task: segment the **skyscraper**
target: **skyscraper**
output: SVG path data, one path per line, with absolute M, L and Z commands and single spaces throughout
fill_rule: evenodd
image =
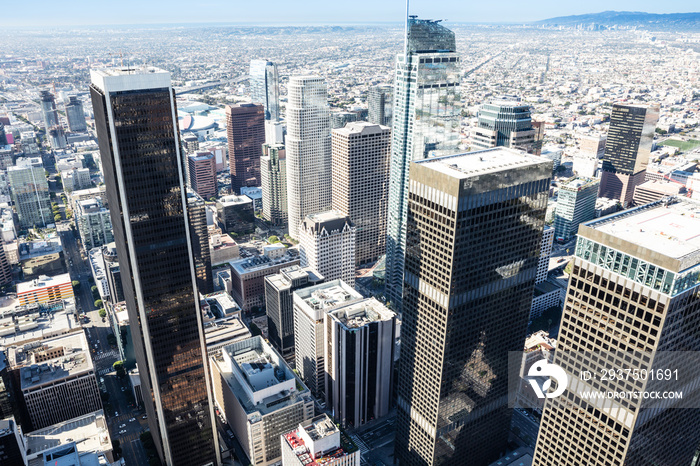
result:
M 294 333 L 293 292 L 304 287 L 316 285 L 323 281 L 323 276 L 310 267 L 302 268 L 296 265 L 279 270 L 278 274 L 265 276 L 265 300 L 269 339 L 274 348 L 287 360 L 294 360 Z
M 332 210 L 315 214 L 308 215 L 300 227 L 299 232 L 299 250 L 301 265 L 310 267 L 322 274 L 326 280 L 341 279 L 350 286 L 354 286 L 355 280 L 355 262 L 356 228 L 348 216 L 340 212 Z
M 395 453 L 401 465 L 467 464 L 477 466 L 488 464 L 506 450 L 511 413 L 507 405 L 508 383 L 508 351 L 521 351 L 525 339 L 539 257 L 552 163 L 516 150 L 499 148 L 413 162 L 409 185 L 407 248 L 401 336 L 401 354 L 397 385 L 397 412 Z
M 279 81 L 277 64 L 264 60 L 251 60 L 249 73 L 250 77 L 251 98 L 253 103 L 264 105 L 265 120 L 278 121 L 280 117 L 279 102 Z
M 217 183 L 215 155 L 208 151 L 198 151 L 194 154 L 187 155 L 189 179 L 189 185 L 198 195 L 207 200 L 217 196 Z
M 263 210 L 262 214 L 264 219 L 270 222 L 274 225 L 281 225 L 287 222 L 288 218 L 287 187 L 286 160 L 286 152 L 284 146 L 280 144 L 263 145 L 263 155 L 260 162 Z
M 461 116 L 459 86 L 460 76 L 459 56 L 456 52 L 454 33 L 436 22 L 409 17 L 407 25 L 406 49 L 397 56 L 394 95 L 390 175 L 386 265 L 386 297 L 400 310 L 402 295 L 408 197 L 409 168 L 412 161 L 456 152 L 460 141 L 460 120 Z
M 327 87 L 324 79 L 316 76 L 292 76 L 289 81 L 288 90 L 288 102 L 286 111 L 288 127 L 286 142 L 287 195 L 289 235 L 293 238 L 297 238 L 301 223 L 307 215 L 328 210 L 331 204 L 331 137 L 329 117 L 329 106 L 327 100 Z
M 368 121 L 371 123 L 390 127 L 392 126 L 393 106 L 393 90 L 392 86 L 384 84 L 371 87 L 369 90 L 368 99 Z
M 227 131 L 229 150 L 229 164 L 231 176 L 231 189 L 236 194 L 240 194 L 240 187 L 255 187 L 260 186 L 260 158 L 262 154 L 262 146 L 265 141 L 264 112 L 262 105 L 248 104 L 237 104 L 232 106 L 226 106 Z
M 326 403 L 332 410 L 334 416 L 343 427 L 359 427 L 371 420 L 385 416 L 391 408 L 394 376 L 394 354 L 396 331 L 396 315 L 373 297 L 345 305 L 341 305 L 325 314 L 325 331 Z
M 41 91 L 40 98 L 40 105 L 42 110 L 42 114 L 44 125 L 46 132 L 47 132 L 53 127 L 59 124 L 58 115 L 56 109 L 55 100 L 54 95 L 47 91 Z
M 367 264 L 377 260 L 386 251 L 386 222 L 388 198 L 389 168 L 391 133 L 388 127 L 362 122 L 349 124 L 344 128 L 332 130 L 332 171 L 333 175 L 332 194 L 332 208 L 350 217 L 357 228 L 356 236 L 355 265 Z
M 518 97 L 504 96 L 483 104 L 478 114 L 478 126 L 475 130 L 473 141 L 474 146 L 478 149 L 486 149 L 500 146 L 520 149 L 531 153 L 535 152 L 536 129 L 533 127 L 529 105 L 522 103 Z
M 82 103 L 76 96 L 71 96 L 65 107 L 69 130 L 72 132 L 82 132 L 87 130 L 86 120 Z
M 659 117 L 659 105 L 644 106 L 621 104 L 614 104 L 612 110 L 602 166 L 599 197 L 603 197 L 618 200 L 625 206 L 629 206 L 632 202 L 635 187 L 645 181 L 646 169 L 652 147 L 655 128 Z
M 91 71 L 92 84 L 90 88 L 107 194 L 135 353 L 139 369 L 150 430 L 161 458 L 167 465 L 201 465 L 218 464 L 218 441 L 212 420 L 214 415 L 210 396 L 211 385 L 207 370 L 205 342 L 198 296 L 185 189 L 183 163 L 177 131 L 175 99 L 168 72 L 150 67 L 137 69 L 108 69 Z
M 700 442 L 700 412 L 697 408 L 698 392 L 698 366 L 693 354 L 700 349 L 700 295 L 698 291 L 700 284 L 700 204 L 685 199 L 659 201 L 582 224 L 579 230 L 554 360 L 569 376 L 568 388 L 560 396 L 546 400 L 533 461 L 534 466 L 668 465 L 673 466 L 689 465 Z M 645 377 L 597 377 L 582 381 L 581 370 L 593 374 L 614 373 L 644 373 L 668 368 L 681 374 L 665 385 L 667 390 L 681 390 L 682 398 L 657 400 L 652 397 L 598 398 L 582 394 L 647 392 L 653 394 L 659 387 L 658 381 Z
M 600 180 L 582 177 L 575 177 L 563 182 L 560 186 L 554 223 L 555 233 L 555 237 L 557 241 L 564 242 L 568 241 L 577 233 L 579 224 L 591 220 L 595 217 L 595 208 Z
M 35 157 L 33 158 L 17 158 L 16 165 L 7 169 L 8 180 L 14 204 L 18 214 L 20 227 L 25 228 L 36 226 L 45 226 L 53 221 L 51 210 L 49 188 L 41 158 Z

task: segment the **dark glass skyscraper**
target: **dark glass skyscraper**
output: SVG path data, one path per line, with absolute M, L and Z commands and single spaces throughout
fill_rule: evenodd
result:
M 91 95 L 106 187 L 124 291 L 149 425 L 161 458 L 169 465 L 201 465 L 218 464 L 218 444 L 214 426 L 201 313 L 196 288 L 195 267 L 190 237 L 182 158 L 177 132 L 175 99 L 168 72 L 153 68 L 91 70 Z
M 249 74 L 251 93 L 251 98 L 253 103 L 264 105 L 265 120 L 279 121 L 280 117 L 279 98 L 279 81 L 277 64 L 264 60 L 251 60 Z
M 552 162 L 511 149 L 500 148 L 417 161 L 412 164 L 408 189 L 408 208 L 401 355 L 397 384 L 397 414 L 395 452 L 401 466 L 428 465 L 458 465 L 483 466 L 493 461 L 507 448 L 511 411 L 508 407 L 508 352 L 523 350 L 539 258 Z
M 659 104 L 647 107 L 635 105 L 615 104 L 612 109 L 603 162 L 599 196 L 618 200 L 625 206 L 630 205 L 632 201 L 635 187 L 644 182 L 650 153 L 652 148 L 654 132 L 659 116 Z
M 240 194 L 241 187 L 257 187 L 261 185 L 260 172 L 260 158 L 262 154 L 262 146 L 265 141 L 264 110 L 263 105 L 247 104 L 236 104 L 232 106 L 226 106 L 226 118 L 229 153 L 229 164 L 231 176 L 231 189 L 236 194 Z

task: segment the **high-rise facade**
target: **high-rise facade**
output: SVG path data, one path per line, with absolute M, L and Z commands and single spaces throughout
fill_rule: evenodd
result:
M 71 132 L 83 132 L 87 130 L 86 120 L 82 103 L 76 96 L 71 96 L 65 107 L 66 115 L 68 123 L 68 127 Z
M 300 226 L 307 215 L 328 210 L 331 204 L 331 136 L 329 116 L 329 106 L 327 100 L 327 86 L 323 78 L 316 76 L 291 76 L 288 85 L 288 101 L 286 111 L 287 124 L 286 151 L 288 219 L 289 233 L 292 238 L 298 238 Z
M 376 261 L 386 251 L 386 225 L 388 198 L 389 168 L 391 145 L 391 132 L 389 127 L 363 122 L 349 124 L 344 128 L 333 130 L 332 135 L 332 208 L 350 217 L 357 228 L 356 235 L 355 262 L 358 266 Z
M 544 226 L 542 240 L 540 248 L 540 256 L 537 269 L 536 281 L 534 282 L 537 284 L 544 282 L 547 278 L 550 259 L 552 251 L 554 236 L 554 228 L 550 225 Z
M 99 247 L 114 241 L 111 219 L 109 210 L 105 208 L 100 196 L 90 199 L 76 202 L 75 207 L 75 217 L 83 247 L 87 251 L 93 248 Z
M 325 314 L 342 305 L 362 299 L 360 294 L 341 280 L 332 280 L 313 286 L 302 288 L 293 292 L 295 357 L 295 367 L 304 382 L 316 398 L 323 398 L 326 391 L 326 370 L 325 363 L 326 347 Z
M 317 285 L 323 281 L 323 276 L 309 267 L 303 268 L 297 265 L 281 269 L 278 274 L 265 276 L 265 303 L 268 326 L 268 333 L 270 342 L 277 351 L 287 360 L 293 360 L 294 354 L 294 324 L 293 301 L 293 292 L 304 287 Z
M 568 241 L 577 233 L 579 224 L 591 220 L 595 217 L 595 207 L 599 186 L 599 180 L 590 178 L 580 177 L 575 177 L 565 181 L 560 186 L 558 193 L 558 199 L 554 222 L 555 236 L 556 240 L 562 242 Z
M 42 111 L 42 115 L 45 129 L 47 133 L 50 129 L 59 124 L 58 115 L 56 108 L 55 99 L 54 95 L 47 91 L 41 91 L 40 98 L 40 104 Z
M 18 215 L 20 227 L 24 229 L 35 226 L 45 226 L 53 222 L 53 215 L 51 209 L 49 188 L 41 158 L 36 157 L 32 158 L 18 158 L 15 166 L 7 168 L 7 175 L 13 201 Z
M 625 206 L 629 206 L 632 202 L 635 188 L 644 182 L 655 130 L 659 115 L 659 108 L 658 104 L 647 106 L 620 104 L 614 104 L 612 110 L 603 159 L 599 197 L 619 200 Z
M 392 126 L 393 106 L 393 89 L 391 85 L 385 85 L 387 84 L 370 87 L 368 95 L 368 121 L 371 123 L 390 127 Z
M 460 77 L 460 59 L 456 49 L 454 33 L 435 21 L 423 20 L 410 17 L 407 26 L 406 51 L 397 55 L 394 88 L 393 118 L 386 248 L 386 295 L 396 308 L 400 310 L 403 287 L 404 258 L 406 250 L 406 219 L 407 215 L 409 170 L 412 161 L 456 152 L 460 143 L 460 123 L 461 115 L 459 85 Z
M 486 149 L 500 146 L 520 149 L 534 154 L 534 147 L 537 131 L 533 128 L 530 109 L 529 105 L 522 103 L 520 99 L 512 96 L 504 96 L 482 105 L 478 115 L 478 127 L 474 130 L 473 145 L 478 149 Z
M 207 222 L 206 206 L 204 199 L 192 191 L 188 190 L 187 194 L 188 212 L 190 232 L 197 284 L 198 291 L 202 294 L 207 294 L 213 292 L 213 286 L 211 254 L 209 246 L 209 236 Z
M 161 459 L 168 465 L 200 465 L 219 464 L 218 441 L 215 431 L 210 379 L 208 375 L 202 317 L 196 290 L 196 279 L 185 188 L 184 165 L 177 134 L 175 97 L 168 72 L 150 67 L 137 69 L 108 69 L 91 71 L 91 93 L 108 201 L 110 209 L 124 292 L 149 426 Z
M 374 298 L 368 298 L 333 309 L 325 315 L 325 330 L 326 404 L 332 410 L 334 418 L 344 427 L 357 428 L 372 420 L 385 416 L 391 408 L 392 402 L 394 371 L 394 355 L 396 331 L 396 315 Z
M 690 465 L 700 441 L 700 412 L 697 408 L 698 390 L 698 367 L 693 354 L 700 349 L 700 293 L 700 242 L 697 234 L 700 230 L 700 204 L 684 199 L 659 201 L 618 213 L 580 225 L 554 360 L 568 374 L 568 387 L 560 396 L 546 400 L 534 455 L 534 466 L 575 466 Z M 677 370 L 680 375 L 662 385 L 667 390 L 680 390 L 682 398 L 653 399 L 653 393 L 660 388 L 659 381 L 644 377 L 597 377 L 583 381 L 580 373 L 602 374 L 649 373 L 658 369 Z M 597 393 L 646 392 L 650 397 L 595 398 Z
M 280 117 L 279 98 L 279 78 L 277 65 L 269 61 L 256 59 L 251 61 L 249 73 L 250 78 L 251 98 L 253 103 L 264 105 L 264 120 L 279 121 Z
M 286 152 L 283 144 L 265 144 L 263 147 L 263 155 L 260 161 L 262 196 L 263 209 L 262 212 L 263 218 L 274 225 L 281 225 L 286 223 L 288 219 L 287 186 L 286 161 Z
M 238 104 L 231 106 L 226 106 L 226 116 L 229 153 L 229 165 L 231 176 L 231 190 L 238 195 L 241 187 L 255 187 L 260 186 L 260 158 L 262 154 L 262 146 L 265 142 L 264 109 L 262 105 L 248 104 Z
M 215 155 L 208 151 L 197 151 L 196 153 L 187 156 L 188 165 L 189 183 L 190 188 L 204 199 L 208 200 L 217 195 L 217 183 Z
M 331 210 L 326 212 L 308 215 L 300 227 L 299 232 L 299 250 L 301 265 L 310 267 L 322 274 L 326 280 L 341 279 L 350 286 L 354 286 L 355 280 L 355 265 L 356 227 L 348 216 L 340 212 Z
M 411 166 L 405 281 L 401 334 L 401 349 L 397 385 L 397 412 L 395 453 L 401 465 L 465 464 L 479 466 L 491 463 L 507 448 L 511 412 L 507 405 L 508 383 L 508 352 L 523 350 L 539 258 L 552 162 L 516 150 L 500 148 L 417 161 Z

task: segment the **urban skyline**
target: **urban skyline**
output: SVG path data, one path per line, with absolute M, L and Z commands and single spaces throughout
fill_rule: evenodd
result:
M 364 3 L 343 14 L 344 25 L 258 26 L 254 22 L 60 28 L 61 14 L 49 29 L 0 34 L 0 180 L 0 461 L 5 466 L 32 466 L 41 463 L 131 465 L 398 466 L 636 466 L 648 460 L 660 466 L 692 466 L 700 462 L 700 368 L 692 351 L 700 351 L 700 300 L 700 24 L 692 15 L 598 14 L 527 24 L 505 22 L 525 4 L 499 12 L 501 24 L 477 22 L 483 7 L 418 1 L 377 4 L 370 22 L 350 23 Z M 337 14 L 337 7 L 308 2 L 294 11 L 274 1 L 265 5 L 268 23 L 282 13 L 290 24 L 302 12 L 308 22 Z M 529 15 L 593 8 L 542 3 L 529 8 Z M 186 18 L 191 22 L 215 8 L 224 22 L 229 8 L 212 1 Z M 243 5 L 236 18 L 245 22 L 260 6 Z M 471 25 L 454 20 L 467 11 L 473 12 Z M 149 3 L 137 20 L 147 21 L 153 6 Z M 119 22 L 121 7 L 109 19 Z

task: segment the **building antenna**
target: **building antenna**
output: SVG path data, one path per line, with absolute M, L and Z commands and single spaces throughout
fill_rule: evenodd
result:
M 408 30 L 409 24 L 408 26 L 409 20 L 409 0 L 406 0 L 406 9 L 405 24 L 404 45 L 404 53 L 406 57 L 408 54 Z

